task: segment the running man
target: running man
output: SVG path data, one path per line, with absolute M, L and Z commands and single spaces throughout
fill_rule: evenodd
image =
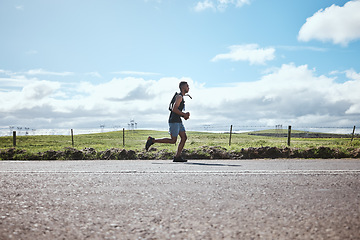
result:
M 176 96 L 175 101 L 173 105 L 169 107 L 170 112 L 169 121 L 168 119 L 169 127 L 169 131 L 171 138 L 156 139 L 149 136 L 144 149 L 148 150 L 150 146 L 156 143 L 160 143 L 175 144 L 177 140 L 179 134 L 181 139 L 178 146 L 176 154 L 174 157 L 173 162 L 188 162 L 180 156 L 184 147 L 187 137 L 184 125 L 183 124 L 181 118 L 184 118 L 186 121 L 190 116 L 190 112 L 185 112 L 185 104 L 184 97 L 189 91 L 189 86 L 187 82 L 183 81 L 179 83 L 180 92 Z

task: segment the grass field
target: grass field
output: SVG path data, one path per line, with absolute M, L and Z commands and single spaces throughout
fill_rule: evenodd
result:
M 249 135 L 248 133 L 232 134 L 231 146 L 229 146 L 229 133 L 217 133 L 195 132 L 187 132 L 188 139 L 184 149 L 195 149 L 204 146 L 220 146 L 230 150 L 239 150 L 243 148 L 256 147 L 275 147 L 282 148 L 287 147 L 287 138 L 281 137 L 274 137 Z M 125 131 L 125 146 L 123 146 L 123 131 L 92 134 L 74 135 L 74 149 L 94 148 L 98 151 L 102 151 L 113 148 L 122 148 L 140 151 L 143 150 L 147 137 L 150 136 L 157 138 L 163 138 L 169 136 L 167 132 L 163 131 L 138 130 L 132 131 Z M 57 135 L 45 135 L 41 136 L 18 136 L 16 149 L 23 149 L 29 152 L 42 152 L 50 150 L 62 150 L 67 147 L 72 147 L 72 141 L 71 136 Z M 320 147 L 326 147 L 342 149 L 353 148 L 359 148 L 360 144 L 359 137 L 352 140 L 350 138 L 291 138 L 291 148 L 306 149 Z M 0 149 L 7 149 L 13 147 L 13 137 L 0 137 Z M 166 149 L 172 151 L 176 151 L 176 145 L 157 144 L 152 146 L 159 150 Z M 267 129 L 267 133 L 273 131 Z M 278 133 L 274 129 L 273 133 Z

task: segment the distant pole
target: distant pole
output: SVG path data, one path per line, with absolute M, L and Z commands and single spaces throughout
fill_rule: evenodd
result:
M 123 128 L 123 147 L 125 147 L 125 128 Z
M 13 131 L 13 146 L 16 147 L 16 131 Z
M 73 133 L 73 129 L 71 129 L 72 143 L 73 148 L 74 146 L 74 142 Z
M 355 127 L 354 125 L 353 129 L 351 143 L 353 140 L 355 131 Z
M 291 126 L 289 126 L 288 129 L 288 146 L 290 146 L 291 132 Z
M 229 146 L 231 146 L 231 142 L 232 132 L 233 125 L 231 125 L 230 130 L 230 135 L 229 142 Z

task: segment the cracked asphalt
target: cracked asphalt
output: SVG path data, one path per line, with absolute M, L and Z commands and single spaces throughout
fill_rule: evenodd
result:
M 333 159 L 327 160 L 276 159 L 272 160 L 191 160 L 187 163 L 173 163 L 169 161 L 35 161 L 0 161 L 0 239 L 360 239 L 360 159 Z

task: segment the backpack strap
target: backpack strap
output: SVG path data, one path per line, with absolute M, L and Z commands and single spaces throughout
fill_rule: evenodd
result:
M 172 111 L 174 105 L 176 100 L 176 98 L 178 94 L 176 91 L 170 103 L 169 104 L 169 111 Z

